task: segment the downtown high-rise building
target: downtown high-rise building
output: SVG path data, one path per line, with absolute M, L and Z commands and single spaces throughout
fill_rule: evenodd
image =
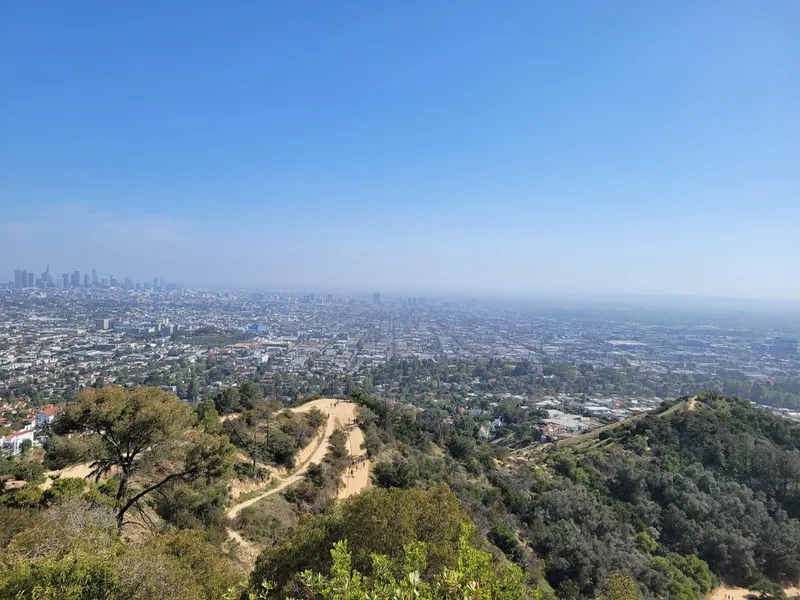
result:
M 59 275 L 51 274 L 50 265 L 47 265 L 44 271 L 39 273 L 25 269 L 14 269 L 14 280 L 9 282 L 9 286 L 18 289 L 36 288 L 43 289 L 53 288 L 64 289 L 74 289 L 94 287 L 110 287 L 114 288 L 118 287 L 127 290 L 137 290 L 144 289 L 165 292 L 179 289 L 177 284 L 167 282 L 157 277 L 153 278 L 152 289 L 150 282 L 146 280 L 143 284 L 134 281 L 128 277 L 118 280 L 111 274 L 108 279 L 100 279 L 96 269 L 92 269 L 91 273 L 75 270 L 71 273 L 63 273 Z
M 373 304 L 380 304 L 381 302 L 381 296 L 380 292 L 373 292 Z

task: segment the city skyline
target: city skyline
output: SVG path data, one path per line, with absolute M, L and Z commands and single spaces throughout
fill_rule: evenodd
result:
M 130 290 L 149 289 L 170 291 L 178 289 L 178 285 L 158 277 L 153 277 L 152 283 L 148 280 L 136 281 L 126 276 L 118 280 L 111 272 L 107 278 L 99 275 L 97 269 L 92 269 L 90 273 L 79 270 L 68 271 L 58 274 L 55 270 L 51 273 L 50 263 L 38 277 L 35 271 L 26 269 L 14 269 L 14 278 L 8 281 L 8 286 L 15 289 L 36 288 L 53 289 L 78 288 L 119 287 Z
M 172 291 L 181 289 L 210 291 L 249 292 L 290 297 L 310 303 L 347 299 L 357 299 L 378 306 L 386 300 L 389 304 L 408 304 L 427 301 L 457 302 L 487 306 L 505 306 L 510 309 L 531 308 L 554 308 L 563 310 L 603 309 L 693 312 L 722 311 L 726 314 L 782 314 L 786 319 L 800 314 L 800 301 L 717 296 L 636 294 L 564 294 L 542 293 L 517 294 L 443 293 L 419 288 L 409 289 L 390 288 L 377 291 L 368 287 L 359 288 L 315 285 L 293 287 L 258 285 L 229 286 L 217 284 L 188 284 L 168 281 L 158 277 L 139 281 L 126 277 L 121 278 L 101 277 L 94 268 L 91 272 L 72 271 L 51 279 L 50 291 L 60 289 L 56 279 L 66 278 L 70 283 L 63 288 L 120 289 L 134 291 Z M 15 277 L 7 281 L 0 277 L 0 288 L 18 289 L 16 274 L 26 273 L 29 277 L 29 285 L 22 285 L 23 289 L 41 289 L 41 277 L 36 277 L 35 272 L 24 269 L 14 269 Z M 80 277 L 81 285 L 73 285 L 76 273 Z

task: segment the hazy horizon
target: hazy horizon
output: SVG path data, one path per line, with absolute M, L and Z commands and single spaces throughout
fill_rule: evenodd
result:
M 800 55 L 800 4 L 791 2 L 704 1 L 659 4 L 627 2 L 492 6 L 477 2 L 406 3 L 391 6 L 360 2 L 323 6 L 140 2 L 133 5 L 42 3 L 7 4 L 0 12 L 0 276 L 6 282 L 17 268 L 55 273 L 97 270 L 100 276 L 231 287 L 507 296 L 660 296 L 800 302 L 800 79 L 796 78 Z

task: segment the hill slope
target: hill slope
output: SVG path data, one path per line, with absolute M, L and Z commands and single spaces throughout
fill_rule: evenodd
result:
M 701 597 L 708 590 L 710 575 L 738 585 L 752 585 L 764 577 L 780 583 L 797 582 L 800 572 L 800 426 L 753 407 L 748 403 L 706 392 L 691 403 L 665 407 L 661 414 L 647 415 L 549 453 L 533 453 L 531 463 L 508 468 L 495 480 L 504 492 L 504 504 L 515 519 L 523 537 L 544 560 L 545 576 L 564 596 L 589 595 L 606 570 L 623 569 L 631 573 L 647 594 L 656 597 Z
M 386 487 L 429 487 L 443 482 L 450 486 L 482 533 L 511 559 L 521 565 L 545 593 L 551 585 L 557 597 L 571 599 L 594 597 L 603 581 L 616 571 L 632 574 L 645 598 L 703 598 L 719 581 L 744 587 L 766 581 L 794 584 L 800 576 L 800 426 L 736 399 L 707 393 L 663 405 L 657 413 L 642 415 L 564 444 L 535 446 L 521 452 L 481 442 L 469 427 L 443 425 L 442 412 L 432 408 L 421 413 L 389 409 L 372 399 L 361 399 L 371 417 L 365 433 L 380 456 L 376 462 L 375 482 Z

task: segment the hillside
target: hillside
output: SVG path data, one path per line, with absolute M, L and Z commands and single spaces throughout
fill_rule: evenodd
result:
M 375 469 L 377 484 L 392 487 L 426 487 L 441 482 L 449 484 L 485 535 L 512 560 L 523 566 L 545 593 L 551 586 L 559 598 L 593 598 L 600 583 L 616 570 L 632 575 L 645 598 L 701 598 L 720 582 L 741 586 L 795 583 L 800 575 L 800 426 L 735 399 L 706 392 L 696 397 L 665 404 L 653 414 L 641 415 L 563 443 L 534 446 L 514 453 L 475 440 L 469 430 L 442 426 L 432 415 L 389 412 L 371 404 L 370 410 L 376 412 L 374 429 L 385 443 Z
M 403 407 L 355 392 L 348 402 L 318 399 L 290 412 L 263 406 L 220 420 L 209 406 L 201 406 L 193 413 L 160 390 L 105 391 L 87 393 L 54 427 L 59 432 L 97 418 L 97 437 L 85 434 L 52 445 L 45 460 L 62 463 L 96 457 L 106 473 L 97 484 L 73 478 L 57 479 L 45 491 L 33 483 L 4 495 L 0 509 L 0 544 L 3 548 L 0 598 L 239 598 L 365 598 L 370 597 L 475 598 L 515 599 L 519 598 L 602 599 L 661 598 L 702 599 L 723 583 L 713 597 L 742 596 L 754 585 L 771 598 L 800 578 L 800 426 L 753 407 L 750 403 L 709 393 L 662 405 L 655 413 L 638 416 L 562 443 L 534 445 L 518 451 L 486 442 L 470 419 L 443 420 L 441 410 Z M 235 499 L 226 491 L 234 482 L 251 481 L 250 492 Z M 139 447 L 114 466 L 114 451 L 132 444 Z M 136 517 L 119 517 L 126 505 Z
M 504 504 L 524 538 L 544 561 L 546 579 L 566 596 L 588 593 L 605 570 L 625 567 L 652 597 L 702 597 L 713 578 L 748 587 L 764 578 L 781 583 L 797 582 L 800 571 L 800 426 L 753 407 L 749 403 L 708 393 L 691 400 L 664 406 L 659 413 L 631 419 L 619 426 L 571 440 L 569 445 L 560 445 L 526 453 L 527 462 L 509 464 L 496 482 L 504 490 Z

